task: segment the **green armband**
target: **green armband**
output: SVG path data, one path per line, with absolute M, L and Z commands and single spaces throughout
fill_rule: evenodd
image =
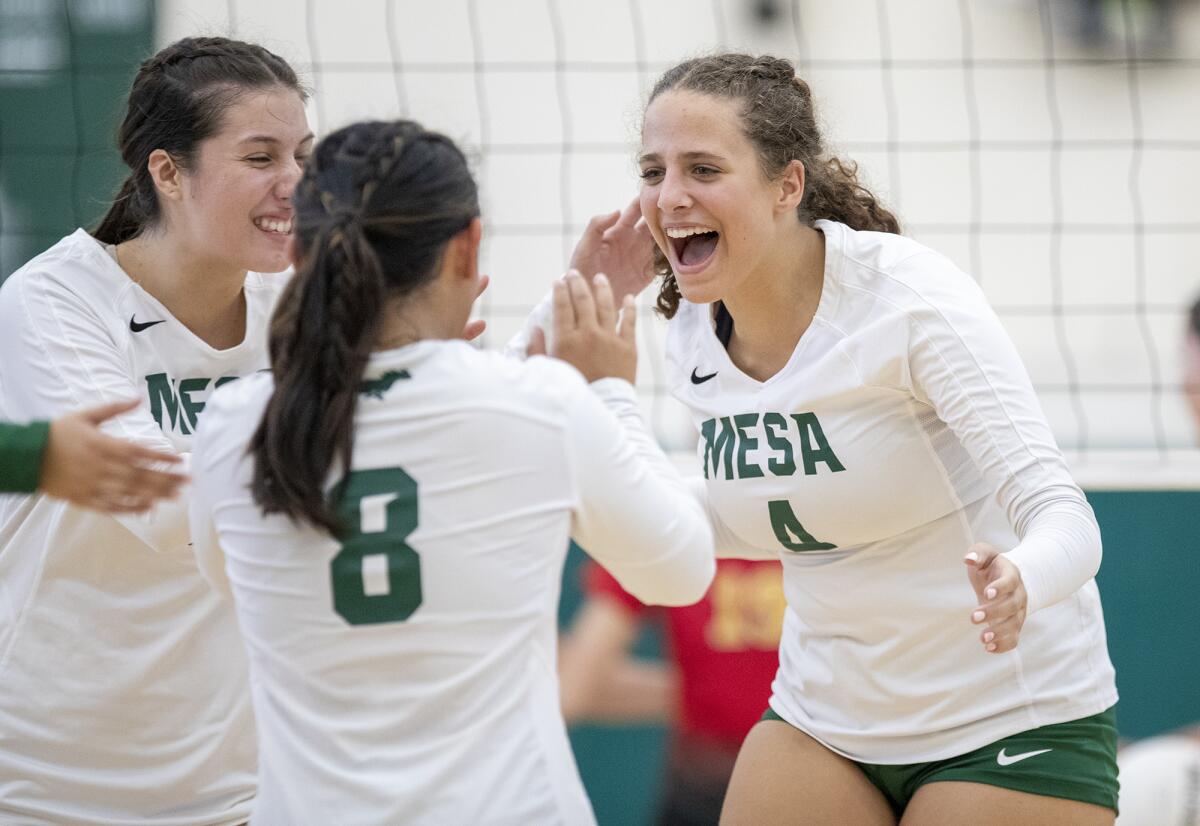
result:
M 23 425 L 0 423 L 0 493 L 32 493 L 38 488 L 43 457 L 48 440 L 50 423 L 45 420 Z

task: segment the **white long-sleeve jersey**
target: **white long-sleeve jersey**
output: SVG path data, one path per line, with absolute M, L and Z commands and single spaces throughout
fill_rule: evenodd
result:
M 1069 474 L 1014 347 L 975 283 L 943 257 L 900 235 L 852 231 L 839 223 L 818 221 L 826 246 L 823 290 L 815 316 L 784 369 L 763 383 L 739 371 L 716 336 L 709 306 L 683 303 L 668 328 L 667 354 L 672 392 L 689 407 L 700 435 L 698 455 L 706 477 L 697 487 L 709 510 L 719 555 L 781 558 L 788 605 L 771 705 L 784 719 L 854 760 L 882 763 L 921 762 L 957 755 L 1019 731 L 1087 716 L 1112 706 L 1117 696 L 1094 575 L 1100 562 L 1100 536 L 1089 505 Z M 1029 596 L 1029 614 L 1014 652 L 987 654 L 969 617 L 976 602 L 962 559 L 971 544 L 982 541 L 996 546 L 1018 565 Z
M 260 740 L 260 788 L 251 819 L 253 824 L 585 824 L 595 822 L 575 766 L 559 708 L 556 668 L 556 613 L 568 539 L 574 538 L 645 602 L 682 605 L 702 597 L 715 571 L 711 533 L 703 510 L 643 427 L 631 385 L 611 378 L 588 387 L 576 370 L 543 357 L 522 362 L 453 341 L 427 341 L 372 356 L 358 401 L 352 467 L 332 473 L 329 481 L 346 529 L 338 539 L 278 514 L 264 516 L 249 490 L 253 462 L 245 451 L 274 385 L 266 374 L 224 388 L 211 400 L 193 453 L 195 549 L 203 571 L 233 599 L 250 657 L 252 693 Z
M 0 497 L 0 823 L 147 824 L 154 826 L 207 826 L 245 822 L 254 790 L 254 737 L 244 656 L 233 613 L 195 569 L 184 502 L 163 503 L 148 516 L 110 517 L 36 495 Z M 250 273 L 246 279 L 247 327 L 243 344 L 218 352 L 190 332 L 119 268 L 104 246 L 80 229 L 14 273 L 0 289 L 0 419 L 48 419 L 95 404 L 141 396 L 146 405 L 105 425 L 108 432 L 157 449 L 187 453 L 205 401 L 216 386 L 267 367 L 266 326 L 284 277 Z

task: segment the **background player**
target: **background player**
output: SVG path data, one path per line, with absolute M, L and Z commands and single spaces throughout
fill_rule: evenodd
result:
M 4 354 L 0 414 L 22 420 L 53 418 L 86 404 L 148 396 L 149 404 L 115 419 L 108 431 L 155 451 L 187 455 L 199 415 L 212 388 L 267 367 L 266 326 L 283 280 L 266 274 L 284 269 L 292 217 L 291 196 L 312 139 L 304 113 L 305 92 L 287 63 L 261 47 L 222 38 L 186 38 L 143 62 L 132 85 L 118 143 L 131 174 L 94 234 L 79 230 L 21 268 L 0 288 L 0 349 Z M 243 821 L 254 793 L 254 739 L 244 663 L 234 617 L 198 574 L 192 560 L 185 502 L 162 504 L 146 518 L 101 516 L 41 495 L 0 499 L 0 576 L 5 595 L 0 612 L 0 821 L 87 824 L 129 822 L 183 826 Z
M 1196 300 L 1190 307 L 1183 342 L 1183 384 L 1184 396 L 1189 408 L 1196 431 L 1197 441 L 1200 442 L 1200 300 Z
M 87 409 L 62 416 L 52 422 L 42 421 L 20 425 L 0 422 L 0 493 L 32 493 L 39 491 L 81 507 L 113 513 L 137 513 L 145 511 L 157 500 L 175 496 L 187 478 L 181 474 L 155 469 L 156 464 L 179 464 L 178 454 L 152 450 L 104 434 L 99 428 L 107 420 L 136 408 L 140 401 L 132 399 Z
M 295 196 L 297 271 L 271 328 L 272 372 L 225 388 L 212 399 L 194 451 L 193 531 L 201 569 L 234 600 L 249 652 L 260 747 L 260 786 L 253 823 L 585 823 L 593 820 L 558 710 L 555 660 L 557 603 L 568 537 L 576 537 L 634 593 L 649 601 L 680 605 L 700 598 L 715 568 L 706 517 L 642 424 L 632 384 L 636 365 L 633 299 L 626 300 L 618 333 L 611 293 L 598 277 L 595 301 L 578 273 L 555 285 L 555 353 L 578 369 L 544 358 L 525 362 L 479 351 L 457 339 L 480 287 L 477 263 L 481 231 L 477 191 L 463 155 L 450 140 L 408 121 L 360 123 L 335 132 L 319 144 Z
M 1122 746 L 1118 759 L 1121 783 L 1119 826 L 1157 826 L 1161 824 L 1177 824 L 1181 826 L 1195 826 L 1200 823 L 1200 724 L 1193 724 Z M 1183 340 L 1183 392 L 1200 435 L 1200 298 L 1189 307 Z M 1194 714 L 1200 719 L 1200 705 L 1194 690 L 1190 695 Z
M 615 723 L 650 722 L 673 726 L 657 819 L 660 825 L 693 826 L 717 823 L 738 750 L 767 703 L 778 662 L 777 653 L 785 603 L 779 566 L 775 561 L 721 559 L 706 597 L 693 605 L 673 608 L 650 608 L 625 591 L 611 574 L 593 563 L 583 568 L 585 598 L 561 644 L 559 668 L 563 709 L 567 721 Z M 630 651 L 645 623 L 658 623 L 663 631 L 664 661 L 633 657 Z

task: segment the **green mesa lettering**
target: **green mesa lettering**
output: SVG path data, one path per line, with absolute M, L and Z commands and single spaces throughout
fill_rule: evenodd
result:
M 198 417 L 205 407 L 205 402 L 194 398 L 192 394 L 199 394 L 211 386 L 215 389 L 239 377 L 233 376 L 222 377 L 215 380 L 208 378 L 187 378 L 176 381 L 163 372 L 145 376 L 150 404 L 151 414 L 161 429 L 175 431 L 188 436 L 194 431 Z
M 775 412 L 762 413 L 747 413 L 705 420 L 700 427 L 704 442 L 704 478 L 716 478 L 721 473 L 726 480 L 764 477 L 768 473 L 773 476 L 791 476 L 797 472 L 796 455 L 798 451 L 804 475 L 816 475 L 823 463 L 831 473 L 846 470 L 830 445 L 815 414 L 811 412 L 794 413 L 789 416 Z M 761 419 L 761 435 L 765 438 L 767 450 L 759 451 L 756 461 L 750 461 L 748 454 L 759 449 L 760 438 L 755 430 Z

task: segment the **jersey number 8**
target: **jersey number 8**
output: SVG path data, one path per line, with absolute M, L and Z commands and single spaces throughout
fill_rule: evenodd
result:
M 331 497 L 346 531 L 340 538 L 343 546 L 330 563 L 334 610 L 353 626 L 407 620 L 423 602 L 419 554 L 406 541 L 418 526 L 418 487 L 416 482 L 400 467 L 349 472 L 331 491 Z

